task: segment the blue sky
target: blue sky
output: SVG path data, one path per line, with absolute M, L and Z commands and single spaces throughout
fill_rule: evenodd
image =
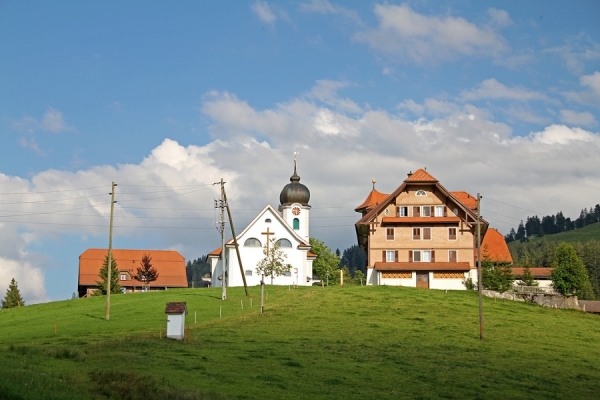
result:
M 191 260 L 219 247 L 220 239 L 215 227 L 214 183 L 223 177 L 239 231 L 268 203 L 277 206 L 280 192 L 292 173 L 294 151 L 298 151 L 298 173 L 312 192 L 311 235 L 341 250 L 356 243 L 354 207 L 363 201 L 376 178 L 378 191 L 392 192 L 411 170 L 426 167 L 446 188 L 483 194 L 483 216 L 504 234 L 529 215 L 553 214 L 560 210 L 574 219 L 582 208 L 599 203 L 600 104 L 600 3 L 594 1 L 479 2 L 475 1 L 344 2 L 340 1 L 154 2 L 0 1 L 0 224 L 0 289 L 15 276 L 28 303 L 69 298 L 76 289 L 78 257 L 88 247 L 107 247 L 110 182 L 118 182 L 114 247 L 175 249 Z

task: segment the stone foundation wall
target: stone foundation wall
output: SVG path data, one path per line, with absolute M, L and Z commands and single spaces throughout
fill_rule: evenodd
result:
M 578 298 L 574 296 L 567 297 L 559 294 L 537 293 L 517 293 L 510 291 L 503 293 L 501 293 L 489 290 L 483 290 L 482 292 L 485 296 L 493 298 L 529 302 L 548 307 L 570 309 L 579 309 Z

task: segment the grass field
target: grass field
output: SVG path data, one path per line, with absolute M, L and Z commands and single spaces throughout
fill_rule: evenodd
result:
M 600 391 L 600 317 L 572 310 L 550 309 L 528 304 L 484 298 L 485 340 L 479 340 L 477 293 L 473 292 L 448 292 L 410 288 L 349 286 L 344 287 L 289 289 L 285 287 L 269 287 L 265 313 L 260 315 L 258 288 L 251 288 L 253 308 L 241 288 L 228 289 L 228 301 L 220 301 L 220 289 L 189 289 L 112 296 L 111 321 L 105 321 L 105 297 L 78 299 L 0 311 L 0 399 L 89 399 L 112 398 L 141 399 L 286 399 L 375 398 L 588 399 L 597 398 Z M 190 334 L 187 341 L 165 340 L 166 316 L 163 309 L 168 301 L 187 301 L 189 312 L 186 319 Z

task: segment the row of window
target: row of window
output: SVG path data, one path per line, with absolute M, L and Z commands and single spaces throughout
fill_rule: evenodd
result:
M 244 247 L 262 247 L 262 244 L 260 240 L 256 238 L 248 238 L 244 243 Z M 279 247 L 284 248 L 291 248 L 292 246 L 291 242 L 287 239 L 283 238 L 276 241 L 276 245 L 279 245 Z
M 446 206 L 441 205 L 435 206 L 425 205 L 423 206 L 396 206 L 396 217 L 410 217 L 408 216 L 417 217 L 447 217 L 447 210 Z M 390 213 L 387 208 L 384 212 L 386 216 Z M 458 209 L 454 209 L 454 214 L 458 213 Z M 412 215 L 409 214 L 409 211 L 412 211 Z
M 251 276 L 253 275 L 253 271 L 251 270 L 246 270 L 245 273 L 246 276 Z M 292 276 L 292 272 L 290 271 L 286 271 L 283 276 L 290 277 Z
M 431 240 L 432 235 L 431 233 L 432 227 L 423 227 L 421 228 L 412 228 L 412 234 L 413 240 Z M 448 240 L 457 240 L 457 227 L 449 227 L 448 230 Z M 386 233 L 387 240 L 395 240 L 395 228 L 387 228 Z
M 435 250 L 409 250 L 409 262 L 435 262 L 436 252 Z M 388 262 L 398 262 L 398 250 L 383 250 L 382 257 L 383 261 Z M 457 262 L 457 250 L 447 250 L 447 262 Z M 439 253 L 445 253 L 441 250 L 437 250 L 439 258 Z

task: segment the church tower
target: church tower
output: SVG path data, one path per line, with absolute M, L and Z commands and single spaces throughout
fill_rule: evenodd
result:
M 296 168 L 296 160 L 294 160 L 294 172 L 290 179 L 290 183 L 285 186 L 281 192 L 280 197 L 280 203 L 279 210 L 282 214 L 282 217 L 286 222 L 298 235 L 306 240 L 307 245 L 309 242 L 309 216 L 311 207 L 308 203 L 310 196 L 310 192 L 306 186 L 300 183 L 300 178 L 297 173 Z

